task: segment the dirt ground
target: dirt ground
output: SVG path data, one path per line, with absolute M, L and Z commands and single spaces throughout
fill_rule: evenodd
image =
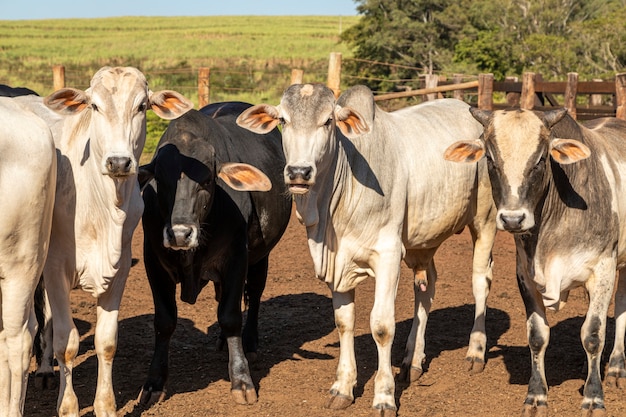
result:
M 358 372 L 354 403 L 346 412 L 324 409 L 327 392 L 333 382 L 339 353 L 338 335 L 334 328 L 332 307 L 327 286 L 315 279 L 303 227 L 293 217 L 285 235 L 271 255 L 268 282 L 261 307 L 259 360 L 250 368 L 258 390 L 259 402 L 250 406 L 235 405 L 230 399 L 226 353 L 215 349 L 218 333 L 213 287 L 207 286 L 194 306 L 179 302 L 179 321 L 172 343 L 170 376 L 166 400 L 147 409 L 137 405 L 136 399 L 146 376 L 153 349 L 153 303 L 142 261 L 142 231 L 140 226 L 135 235 L 133 254 L 139 261 L 131 270 L 120 313 L 119 341 L 113 376 L 119 416 L 277 416 L 310 417 L 371 415 L 374 378 L 377 365 L 376 347 L 369 333 L 369 314 L 373 299 L 373 280 L 366 281 L 357 288 L 357 324 L 355 344 Z M 488 346 L 487 364 L 482 374 L 470 376 L 466 370 L 465 354 L 473 318 L 473 299 L 471 289 L 471 239 L 465 232 L 448 240 L 436 255 L 439 277 L 426 335 L 427 371 L 418 382 L 410 386 L 396 384 L 396 397 L 399 416 L 473 416 L 498 417 L 519 415 L 530 375 L 530 362 L 526 339 L 524 307 L 515 281 L 513 240 L 509 235 L 499 232 L 494 252 L 495 268 L 487 318 Z M 586 373 L 586 362 L 579 335 L 587 304 L 584 291 L 576 290 L 570 294 L 568 305 L 560 312 L 548 315 L 553 330 L 546 358 L 550 416 L 580 416 L 581 391 Z M 76 289 L 72 295 L 75 321 L 82 336 L 74 381 L 82 415 L 91 416 L 96 377 L 96 359 L 94 349 L 95 305 L 92 297 Z M 392 356 L 394 371 L 399 370 L 411 322 L 413 307 L 412 275 L 404 265 L 396 303 L 397 327 Z M 51 416 L 55 414 L 56 390 L 40 391 L 30 378 L 25 410 L 25 416 Z M 626 396 L 615 388 L 605 390 L 608 416 L 626 416 Z M 614 340 L 613 309 L 611 305 L 605 360 Z

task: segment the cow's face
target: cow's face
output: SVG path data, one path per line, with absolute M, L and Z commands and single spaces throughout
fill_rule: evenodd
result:
M 186 129 L 178 129 L 178 125 L 184 125 L 183 120 L 179 119 L 172 122 L 165 133 L 169 139 L 161 145 L 150 164 L 141 167 L 139 177 L 142 186 L 152 179 L 156 181 L 157 197 L 161 216 L 164 221 L 163 232 L 163 247 L 175 250 L 193 250 L 202 244 L 202 232 L 212 207 L 216 192 L 217 177 L 221 179 L 229 186 L 238 191 L 267 191 L 271 189 L 271 183 L 268 177 L 255 167 L 241 163 L 221 163 L 217 161 L 214 147 Z
M 53 110 L 68 115 L 80 113 L 82 118 L 79 127 L 88 129 L 89 139 L 89 146 L 84 155 L 94 159 L 103 175 L 108 175 L 114 178 L 123 179 L 136 174 L 138 161 L 144 146 L 146 137 L 146 111 L 151 107 L 161 118 L 170 119 L 178 117 L 193 107 L 192 103 L 181 95 L 172 91 L 164 91 L 153 93 L 149 90 L 145 76 L 137 69 L 130 67 L 106 67 L 99 70 L 94 76 L 88 89 L 84 91 L 68 88 L 59 90 L 44 99 L 44 103 Z
M 215 153 L 213 148 L 205 143 L 200 150 L 200 158 L 189 156 L 189 152 L 181 152 L 176 145 L 169 143 L 160 147 L 150 165 L 151 170 L 157 183 L 157 190 L 158 202 L 161 215 L 165 222 L 163 230 L 163 243 L 164 247 L 176 250 L 188 250 L 198 247 L 200 243 L 200 227 L 210 210 L 215 192 Z
M 336 159 L 337 145 L 336 130 L 337 126 L 347 137 L 354 137 L 368 131 L 369 127 L 358 113 L 347 107 L 343 108 L 337 105 L 332 90 L 320 84 L 296 84 L 289 87 L 284 93 L 279 106 L 261 105 L 253 106 L 242 113 L 237 120 L 238 125 L 257 133 L 267 133 L 280 123 L 282 129 L 283 147 L 286 160 L 284 171 L 284 179 L 291 192 L 295 194 L 305 194 L 315 185 L 320 172 L 324 172 Z
M 457 162 L 474 162 L 484 156 L 486 157 L 495 203 L 498 210 L 496 220 L 498 229 L 516 233 L 527 232 L 535 226 L 535 211 L 546 192 L 551 173 L 550 158 L 561 164 L 567 164 L 589 157 L 589 148 L 575 140 L 554 138 L 550 128 L 567 114 L 564 109 L 544 113 L 521 110 L 491 112 L 471 109 L 472 115 L 485 126 L 483 136 L 480 140 L 456 142 L 446 150 L 445 158 Z

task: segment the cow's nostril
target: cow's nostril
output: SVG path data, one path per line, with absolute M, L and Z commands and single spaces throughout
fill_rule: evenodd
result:
M 310 180 L 312 172 L 312 167 L 308 166 L 287 166 L 286 170 L 288 176 L 290 180 L 295 180 L 299 178 L 306 181 Z
M 131 159 L 128 157 L 124 157 L 116 156 L 107 158 L 106 165 L 108 171 L 112 174 L 124 174 L 129 173 L 131 169 L 132 163 Z

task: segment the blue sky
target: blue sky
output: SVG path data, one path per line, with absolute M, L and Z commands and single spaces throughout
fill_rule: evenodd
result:
M 325 15 L 348 16 L 356 15 L 356 3 L 352 0 L 193 0 L 106 0 L 101 2 L 92 0 L 0 0 L 0 20 L 33 19 L 66 18 L 85 18 L 127 16 L 192 16 L 215 15 Z

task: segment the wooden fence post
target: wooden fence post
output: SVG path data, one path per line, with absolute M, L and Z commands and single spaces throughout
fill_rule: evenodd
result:
M 527 72 L 523 74 L 522 85 L 522 89 L 520 103 L 520 108 L 529 110 L 534 108 L 535 100 L 535 88 L 536 74 L 531 72 Z
M 626 73 L 620 73 L 616 75 L 615 81 L 616 101 L 616 117 L 621 119 L 626 120 Z
M 439 76 L 435 74 L 426 74 L 425 77 L 425 88 L 428 89 L 436 88 L 438 84 Z M 428 101 L 435 100 L 437 97 L 437 93 L 430 93 L 423 96 L 423 101 Z
M 341 70 L 342 54 L 338 52 L 331 52 L 330 57 L 328 71 L 328 78 L 327 85 L 334 93 L 336 98 L 340 95 L 341 91 L 340 92 Z
M 291 76 L 291 85 L 296 84 L 302 84 L 303 80 L 303 70 L 299 69 L 292 69 Z
M 210 68 L 202 67 L 198 69 L 198 108 L 201 108 L 209 104 L 210 90 Z
M 479 74 L 478 79 L 478 108 L 484 110 L 493 110 L 493 88 L 494 78 L 493 74 L 489 73 L 487 74 Z
M 521 94 L 518 92 L 508 92 L 507 90 L 506 94 L 506 98 L 507 106 L 510 107 L 519 107 Z M 508 82 L 513 82 L 517 83 L 518 81 L 518 77 L 512 76 L 508 76 L 510 77 L 505 77 L 505 81 Z
M 567 81 L 566 88 L 564 94 L 564 105 L 567 109 L 570 116 L 575 119 L 577 118 L 576 109 L 576 100 L 578 81 L 578 74 L 574 72 L 567 73 Z
M 453 93 L 453 98 L 463 101 L 464 101 L 464 90 L 454 90 Z M 463 75 L 461 74 L 454 74 L 453 77 L 453 84 L 459 84 L 461 83 L 463 79 Z
M 602 95 L 600 94 L 590 94 L 588 100 L 590 106 L 601 106 L 602 104 Z M 604 80 L 600 79 L 594 79 L 591 81 L 596 82 L 601 82 Z
M 65 67 L 61 65 L 54 65 L 52 69 L 53 69 L 53 87 L 54 91 L 61 90 L 59 89 L 65 88 Z

